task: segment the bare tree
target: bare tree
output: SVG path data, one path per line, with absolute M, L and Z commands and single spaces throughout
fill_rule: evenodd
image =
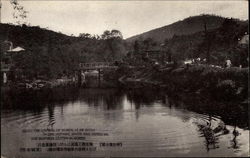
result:
M 9 0 L 11 5 L 12 5 L 13 9 L 13 14 L 12 12 L 13 17 L 16 21 L 17 24 L 21 24 L 26 22 L 22 21 L 27 18 L 27 13 L 28 13 L 24 8 L 24 7 L 19 4 L 18 0 Z M 2 4 L 0 1 L 0 18 L 1 16 L 1 12 Z M 0 21 L 1 23 L 1 18 Z

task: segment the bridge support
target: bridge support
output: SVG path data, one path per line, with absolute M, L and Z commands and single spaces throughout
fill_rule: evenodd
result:
M 98 69 L 98 79 L 100 83 L 101 76 L 100 72 L 101 74 L 101 69 Z
M 98 87 L 102 86 L 101 85 L 101 69 L 98 69 Z
M 79 64 L 79 68 L 80 72 L 82 70 L 86 71 L 87 70 L 97 70 L 98 72 L 98 87 L 100 87 L 101 83 L 101 74 L 104 69 L 117 69 L 118 67 L 119 66 L 112 64 L 114 63 L 106 62 L 94 62 L 92 63 L 81 63 Z M 80 80 L 83 78 L 79 77 L 77 78 Z
M 77 78 L 78 83 L 78 87 L 81 87 L 81 72 L 80 69 L 77 73 L 77 77 L 78 79 Z
M 86 77 L 83 71 L 81 70 L 79 70 L 78 73 L 78 85 L 79 87 L 86 86 Z

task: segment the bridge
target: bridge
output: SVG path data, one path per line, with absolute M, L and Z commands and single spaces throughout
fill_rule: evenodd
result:
M 89 63 L 80 63 L 79 66 L 80 70 L 93 70 L 108 69 L 117 69 L 118 67 L 119 66 L 115 66 L 114 63 L 110 62 L 93 62 Z
M 102 73 L 103 75 L 103 70 L 106 69 L 116 69 L 119 67 L 117 66 L 112 62 L 92 62 L 90 63 L 80 63 L 79 66 L 78 73 L 79 71 L 78 75 L 79 83 L 80 87 L 82 84 L 82 75 L 81 71 L 92 70 L 97 70 L 98 72 L 98 83 L 100 86 L 101 78 Z

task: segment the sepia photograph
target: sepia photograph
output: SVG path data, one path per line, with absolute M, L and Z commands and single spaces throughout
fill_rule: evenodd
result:
M 249 136 L 249 33 L 248 0 L 121 0 L 0 0 L 0 34 L 1 86 L 1 158 L 118 158 L 211 157 L 250 157 Z

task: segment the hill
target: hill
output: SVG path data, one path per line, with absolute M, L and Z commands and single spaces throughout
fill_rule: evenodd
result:
M 142 40 L 141 39 L 137 40 L 133 43 L 129 43 L 130 47 L 130 52 L 129 54 L 135 57 L 142 53 L 146 51 L 152 52 L 153 51 L 160 51 L 160 55 L 168 58 L 167 61 L 183 61 L 189 59 L 199 58 L 213 64 L 219 65 L 223 65 L 226 59 L 230 59 L 235 67 L 240 65 L 244 67 L 247 67 L 248 47 L 247 45 L 244 46 L 238 42 L 248 33 L 248 21 L 240 21 L 236 19 L 232 19 L 225 18 L 222 23 L 218 28 L 212 29 L 204 30 L 194 33 L 186 35 L 174 35 L 171 39 L 166 39 L 161 43 L 157 42 L 151 38 L 149 38 Z M 141 62 L 132 62 L 138 64 Z M 143 63 L 142 59 L 139 60 Z
M 176 22 L 172 24 L 155 29 L 149 31 L 138 35 L 136 35 L 126 39 L 127 42 L 133 42 L 136 40 L 144 40 L 148 38 L 152 38 L 153 40 L 158 42 L 163 43 L 165 39 L 169 39 L 173 37 L 175 35 L 187 35 L 202 31 L 204 30 L 204 23 L 206 23 L 206 26 L 208 30 L 214 29 L 220 27 L 223 22 L 226 19 L 223 17 L 212 15 L 198 15 L 200 16 L 195 16 L 187 18 L 181 21 Z
M 19 46 L 25 48 L 25 53 L 15 56 L 14 60 L 15 64 L 14 69 L 22 69 L 25 74 L 29 74 L 30 78 L 38 75 L 42 75 L 51 78 L 55 78 L 63 74 L 73 74 L 75 69 L 77 69 L 80 62 L 105 61 L 111 62 L 116 60 L 120 60 L 126 52 L 125 43 L 122 38 L 102 38 L 99 36 L 92 36 L 88 34 L 83 34 L 86 36 L 73 37 L 75 36 L 69 36 L 49 30 L 38 27 L 32 27 L 24 25 L 20 26 L 5 24 L 0 24 L 0 43 L 3 44 L 3 41 L 7 40 L 13 43 L 14 47 Z
M 225 19 L 221 25 L 221 26 L 215 29 L 209 29 L 206 33 L 203 31 L 188 35 L 183 35 L 175 36 L 169 40 L 165 40 L 164 45 L 168 52 L 172 54 L 173 59 L 177 60 L 181 60 L 196 58 L 200 58 L 205 59 L 210 61 L 208 62 L 218 65 L 222 65 L 226 59 L 230 59 L 235 67 L 240 65 L 247 66 L 247 51 L 248 47 L 240 46 L 239 41 L 244 35 L 248 34 L 248 22 L 244 22 L 233 19 Z

